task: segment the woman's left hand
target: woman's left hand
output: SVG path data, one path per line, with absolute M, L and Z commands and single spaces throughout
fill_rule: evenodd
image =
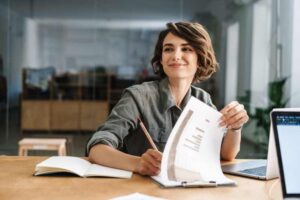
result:
M 243 105 L 236 101 L 233 101 L 227 105 L 220 111 L 223 115 L 221 118 L 220 126 L 225 126 L 225 124 L 227 128 L 233 130 L 240 130 L 244 124 L 248 121 L 249 117 L 246 110 L 244 109 L 244 105 Z

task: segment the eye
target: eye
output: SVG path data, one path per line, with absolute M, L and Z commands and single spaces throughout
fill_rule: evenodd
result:
M 193 52 L 195 50 L 191 47 L 183 47 L 182 50 L 184 52 Z
M 169 47 L 165 47 L 164 49 L 163 47 L 163 52 L 169 52 L 173 51 L 173 48 Z

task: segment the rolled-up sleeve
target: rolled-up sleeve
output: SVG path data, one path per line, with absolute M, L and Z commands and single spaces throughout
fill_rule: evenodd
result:
M 86 151 L 88 155 L 90 150 L 95 144 L 105 144 L 117 149 L 122 147 L 124 138 L 128 135 L 130 131 L 136 129 L 137 125 L 137 119 L 140 115 L 140 103 L 141 99 L 139 99 L 141 95 L 137 94 L 139 92 L 134 88 L 131 88 L 124 90 L 123 94 L 120 100 L 117 104 L 112 110 L 106 121 L 98 128 L 96 133 L 91 137 L 87 144 Z

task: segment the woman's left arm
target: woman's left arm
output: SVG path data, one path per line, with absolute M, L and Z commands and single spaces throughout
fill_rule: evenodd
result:
M 229 160 L 229 161 L 234 159 L 238 153 L 240 149 L 241 135 L 241 130 L 243 126 L 248 120 L 249 118 L 244 106 L 236 101 L 233 101 L 227 105 L 220 111 L 223 115 L 221 119 L 220 126 L 225 126 L 229 129 L 228 130 L 224 138 L 223 137 L 223 142 L 221 148 L 221 158 L 224 160 Z

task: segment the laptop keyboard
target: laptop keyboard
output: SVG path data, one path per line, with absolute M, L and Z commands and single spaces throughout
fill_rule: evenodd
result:
M 246 174 L 249 174 L 261 176 L 265 176 L 266 174 L 266 166 L 260 166 L 262 167 L 253 168 L 239 171 Z

